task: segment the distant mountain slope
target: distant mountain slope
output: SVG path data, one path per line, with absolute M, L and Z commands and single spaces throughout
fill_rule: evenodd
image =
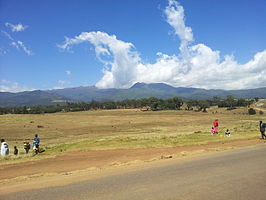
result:
M 4 107 L 11 106 L 21 106 L 28 105 L 26 106 L 41 105 L 51 105 L 67 101 L 68 100 L 70 100 L 58 95 L 48 93 L 44 91 L 36 90 L 34 91 L 28 91 L 16 93 L 0 92 L 0 106 Z
M 9 106 L 21 106 L 28 105 L 26 106 L 39 105 L 50 105 L 60 103 L 67 101 L 79 101 L 87 102 L 92 100 L 101 101 L 116 101 L 126 99 L 132 99 L 147 98 L 152 96 L 163 99 L 172 97 L 176 96 L 181 98 L 185 100 L 188 99 L 210 99 L 215 96 L 223 98 L 230 94 L 238 98 L 247 98 L 262 97 L 266 98 L 266 87 L 257 89 L 237 90 L 225 91 L 227 90 L 210 90 L 195 88 L 175 87 L 162 83 L 154 83 L 150 84 L 142 83 L 135 83 L 131 88 L 127 89 L 99 89 L 93 86 L 87 87 L 81 87 L 60 89 L 44 91 L 37 90 L 35 91 L 15 93 L 0 92 L 0 106 L 4 107 Z
M 99 89 L 93 86 L 89 86 L 87 87 L 83 87 L 69 88 L 53 90 L 46 91 L 49 93 L 55 95 L 63 96 L 66 98 L 76 101 L 89 101 L 93 100 L 102 101 L 108 101 L 112 99 L 112 95 L 113 95 L 120 90 L 116 89 Z

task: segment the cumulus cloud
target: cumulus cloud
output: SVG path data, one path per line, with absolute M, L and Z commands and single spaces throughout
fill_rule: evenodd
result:
M 4 80 L 0 80 L 0 92 L 17 92 L 28 91 L 32 91 L 36 89 L 25 86 L 22 86 L 18 84 L 20 83 L 10 81 L 3 79 Z
M 131 43 L 125 42 L 117 39 L 115 35 L 109 35 L 106 33 L 98 31 L 99 32 L 84 32 L 77 36 L 71 39 L 67 37 L 62 45 L 58 45 L 59 48 L 66 49 L 70 49 L 72 45 L 79 44 L 83 42 L 89 42 L 95 46 L 95 52 L 97 57 L 105 66 L 103 70 L 104 75 L 102 79 L 96 85 L 97 87 L 104 88 L 127 88 L 131 86 L 136 80 L 137 72 L 136 66 L 140 63 L 140 59 L 139 54 L 134 50 L 134 45 Z
M 10 28 L 12 32 L 19 32 L 23 31 L 28 27 L 26 26 L 25 26 L 20 23 L 15 25 L 8 22 L 5 23 L 6 27 Z
M 182 6 L 176 1 L 172 0 L 169 0 L 168 6 L 165 8 L 164 12 L 167 18 L 166 21 L 174 28 L 176 36 L 177 35 L 178 35 L 181 41 L 180 49 L 182 53 L 185 53 L 185 50 L 189 42 L 193 41 L 193 33 L 191 28 L 186 26 L 185 23 L 184 10 Z
M 161 52 L 157 53 L 158 58 L 155 63 L 143 63 L 138 52 L 135 49 L 132 43 L 122 41 L 117 39 L 115 35 L 109 35 L 103 32 L 84 32 L 73 38 L 66 38 L 64 43 L 57 47 L 68 50 L 74 45 L 86 42 L 91 43 L 94 47 L 97 58 L 104 64 L 103 75 L 102 79 L 95 85 L 100 88 L 127 88 L 138 82 L 152 83 L 157 82 L 166 83 L 178 87 L 193 87 L 211 89 L 239 89 L 252 88 L 266 86 L 266 50 L 256 53 L 252 60 L 244 64 L 240 64 L 234 59 L 233 55 L 220 56 L 220 52 L 213 50 L 205 44 L 200 44 L 190 45 L 193 40 L 193 33 L 191 28 L 185 25 L 184 9 L 177 1 L 169 0 L 168 5 L 164 11 L 167 23 L 174 29 L 174 34 L 180 38 L 179 54 L 175 55 L 167 55 Z

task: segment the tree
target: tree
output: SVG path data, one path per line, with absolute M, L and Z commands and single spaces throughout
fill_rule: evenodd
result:
M 208 101 L 204 100 L 199 100 L 198 103 L 197 108 L 198 106 L 198 111 L 207 112 L 207 110 L 206 109 L 210 107 L 210 103 Z
M 196 106 L 197 106 L 198 102 L 195 100 L 187 100 L 186 103 L 188 110 L 193 110 L 193 107 Z
M 221 100 L 221 98 L 217 96 L 213 96 L 212 100 L 212 104 L 211 102 L 212 106 L 217 106 Z
M 179 110 L 183 104 L 183 101 L 177 97 L 173 97 L 172 99 L 175 106 L 176 107 L 174 108 Z
M 160 103 L 160 99 L 159 99 L 155 97 L 151 97 L 148 99 L 149 105 L 151 108 L 151 110 L 158 110 L 159 105 Z
M 231 95 L 227 95 L 227 97 L 226 101 L 228 105 L 229 109 L 233 109 L 236 103 L 235 102 L 235 98 Z
M 256 113 L 256 112 L 253 108 L 249 108 L 248 110 L 248 114 L 251 115 L 255 115 Z

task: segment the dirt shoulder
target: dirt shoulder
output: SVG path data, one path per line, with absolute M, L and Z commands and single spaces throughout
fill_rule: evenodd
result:
M 28 162 L 13 164 L 0 165 L 0 194 L 12 192 L 52 186 L 58 185 L 62 185 L 77 181 L 85 180 L 94 177 L 115 171 L 129 168 L 129 166 L 141 166 L 145 163 L 155 164 L 156 161 L 160 161 L 172 159 L 177 159 L 196 155 L 200 155 L 212 152 L 227 150 L 243 147 L 265 144 L 265 141 L 258 139 L 253 139 L 249 140 L 232 140 L 225 142 L 216 142 L 193 146 L 174 147 L 164 148 L 152 148 L 130 149 L 123 149 L 77 152 L 66 153 L 53 158 L 49 158 L 32 162 Z

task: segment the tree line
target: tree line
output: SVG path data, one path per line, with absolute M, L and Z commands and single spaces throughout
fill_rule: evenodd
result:
M 68 102 L 64 105 L 56 104 L 58 105 L 41 106 L 32 106 L 10 107 L 0 107 L 0 114 L 40 114 L 44 113 L 67 112 L 71 112 L 91 110 L 104 109 L 127 109 L 138 108 L 144 110 L 142 111 L 149 110 L 155 111 L 158 110 L 178 110 L 182 108 L 186 110 L 194 110 L 199 111 L 206 112 L 210 106 L 227 107 L 229 109 L 233 109 L 236 107 L 246 107 L 253 103 L 254 100 L 242 99 L 238 99 L 232 96 L 233 95 L 229 95 L 224 99 L 218 97 L 214 97 L 210 100 L 188 100 L 184 101 L 180 98 L 176 97 L 166 99 L 162 99 L 154 97 L 138 99 L 128 99 L 120 101 L 111 101 L 101 102 L 93 100 L 89 102 Z

